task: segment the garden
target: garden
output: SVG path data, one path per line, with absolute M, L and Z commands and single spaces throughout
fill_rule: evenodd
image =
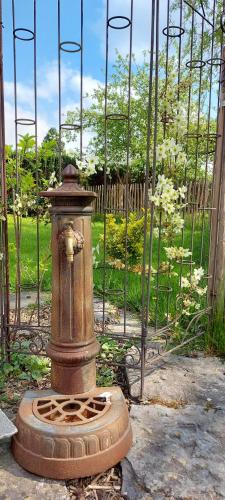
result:
M 28 497 L 21 481 L 25 481 L 32 498 L 66 498 L 98 500 L 196 499 L 224 499 L 224 388 L 225 323 L 224 190 L 225 181 L 224 164 L 224 70 L 225 54 L 223 46 L 225 27 L 223 6 L 220 0 L 196 2 L 168 0 L 164 13 L 164 1 L 152 0 L 149 5 L 130 0 L 122 7 L 109 0 L 101 7 L 106 19 L 99 16 L 91 36 L 85 31 L 99 10 L 89 2 L 89 13 L 82 0 L 77 7 L 71 2 L 71 12 L 76 11 L 75 22 L 80 41 L 63 41 L 64 27 L 73 40 L 74 28 L 66 17 L 68 11 L 59 0 L 57 15 L 57 61 L 48 62 L 52 72 L 49 78 L 47 65 L 41 73 L 37 50 L 41 49 L 37 12 L 43 8 L 35 5 L 20 13 L 13 0 L 12 14 L 5 6 L 6 20 L 13 23 L 13 31 L 5 34 L 6 46 L 13 37 L 13 81 L 5 81 L 5 115 L 0 105 L 1 187 L 0 223 L 0 312 L 1 316 L 0 429 L 2 409 L 14 427 L 13 452 L 16 462 L 10 453 L 8 440 L 0 450 L 3 465 L 0 469 L 0 493 L 7 495 L 9 474 L 18 476 L 20 499 Z M 149 15 L 144 47 L 139 50 L 136 24 L 146 11 Z M 25 79 L 20 71 L 24 62 L 19 51 L 31 44 L 31 78 Z M 22 12 L 24 16 L 32 15 L 34 29 L 16 28 Z M 95 46 L 99 21 L 106 32 L 106 39 Z M 98 71 L 95 54 L 105 43 L 105 56 L 97 55 L 105 71 Z M 0 102 L 4 101 L 2 68 L 0 63 Z M 13 109 L 14 138 L 9 132 Z M 93 54 L 95 69 L 87 56 L 88 51 Z M 133 444 L 131 448 L 130 421 L 133 429 Z M 98 417 L 100 430 L 96 432 L 95 421 Z M 88 456 L 88 474 L 83 464 Z M 0 46 L 2 42 L 2 26 L 0 22 Z M 5 62 L 7 79 L 11 74 Z M 84 434 L 87 423 L 91 430 Z

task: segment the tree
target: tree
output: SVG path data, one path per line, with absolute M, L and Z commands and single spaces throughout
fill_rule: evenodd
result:
M 59 133 L 56 128 L 52 127 L 53 128 L 50 128 L 43 140 L 43 143 L 41 144 L 50 143 L 52 147 L 53 150 L 55 147 L 55 153 L 59 153 L 61 147 L 61 151 L 63 151 L 65 146 L 65 143 L 61 140 L 60 142 Z
M 151 133 L 149 154 L 150 160 L 150 176 L 152 168 L 155 145 L 157 156 L 157 170 L 173 177 L 177 180 L 187 178 L 191 179 L 203 177 L 202 165 L 205 161 L 207 150 L 212 150 L 212 143 L 208 148 L 207 131 L 208 127 L 207 102 L 208 83 L 207 78 L 201 80 L 201 86 L 200 121 L 198 117 L 199 100 L 198 94 L 199 70 L 190 72 L 186 65 L 182 67 L 179 84 L 176 70 L 177 62 L 176 54 L 169 58 L 167 66 L 167 79 L 165 75 L 165 50 L 159 54 L 159 68 L 158 93 L 156 106 L 157 116 L 157 124 L 155 120 L 155 110 L 154 95 L 156 91 L 156 82 L 153 74 L 152 95 L 152 105 L 149 111 L 149 55 L 146 51 L 143 63 L 137 64 L 133 56 L 133 63 L 134 69 L 132 73 L 130 108 L 130 142 L 128 138 L 128 123 L 125 118 L 128 111 L 128 74 L 129 64 L 128 57 L 123 57 L 118 53 L 108 88 L 107 107 L 107 115 L 112 115 L 107 120 L 107 165 L 113 180 L 125 181 L 127 166 L 127 147 L 129 142 L 130 159 L 129 164 L 129 180 L 143 180 L 145 176 L 148 116 L 150 112 Z M 99 164 L 104 163 L 105 155 L 105 122 L 104 118 L 105 96 L 105 88 L 99 85 L 93 92 L 91 106 L 83 110 L 84 118 L 84 128 L 91 130 L 93 135 L 88 147 L 88 152 L 99 158 Z M 67 123 L 76 123 L 79 119 L 79 109 L 68 111 L 67 118 Z M 210 133 L 216 132 L 216 121 L 215 117 L 210 121 Z M 196 129 L 202 138 L 198 143 L 198 156 L 196 160 Z M 76 133 L 67 133 L 70 140 L 76 139 Z M 191 91 L 191 100 L 188 117 L 188 99 Z M 156 133 L 158 143 L 154 144 L 154 133 Z M 171 154 L 175 160 L 171 168 Z M 209 140 L 215 141 L 215 136 Z

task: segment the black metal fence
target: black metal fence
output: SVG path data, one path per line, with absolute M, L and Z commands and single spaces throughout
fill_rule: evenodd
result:
M 140 371 L 141 386 L 140 393 L 143 393 L 145 368 L 153 361 L 193 342 L 204 334 L 211 309 L 208 299 L 207 289 L 209 280 L 208 259 L 210 247 L 211 213 L 215 209 L 205 196 L 209 183 L 213 183 L 215 171 L 214 155 L 219 136 L 217 125 L 217 113 L 220 87 L 219 76 L 224 63 L 222 52 L 223 34 L 223 7 L 220 1 L 202 2 L 151 0 L 150 5 L 148 50 L 143 57 L 143 78 L 137 87 L 137 67 L 133 54 L 133 31 L 135 27 L 135 0 L 131 0 L 126 13 L 114 12 L 112 0 L 107 0 L 105 30 L 105 72 L 103 114 L 104 134 L 101 146 L 104 157 L 103 217 L 94 250 L 94 277 L 97 313 L 96 330 L 104 344 L 104 338 L 116 340 L 120 350 L 111 348 L 109 357 L 106 350 L 98 362 L 125 366 Z M 37 2 L 33 0 L 33 19 L 25 21 L 24 28 L 17 24 L 18 1 L 12 0 L 12 29 L 14 81 L 15 165 L 14 182 L 7 194 L 7 174 L 9 163 L 4 147 L 5 143 L 2 35 L 2 20 L 0 24 L 0 103 L 1 197 L 1 340 L 2 358 L 9 358 L 14 351 L 43 354 L 49 330 L 50 317 L 43 318 L 43 311 L 50 301 L 49 284 L 44 279 L 50 271 L 50 260 L 47 246 L 43 252 L 43 215 L 43 207 L 37 203 L 31 210 L 32 224 L 36 224 L 35 244 L 33 248 L 35 262 L 32 282 L 24 258 L 24 242 L 28 237 L 24 225 L 28 211 L 21 181 L 21 157 L 18 145 L 22 127 L 29 125 L 34 139 L 35 194 L 40 186 L 40 161 L 38 149 L 37 68 L 37 39 L 42 36 L 41 30 L 37 31 Z M 89 3 L 81 0 L 73 6 L 80 21 L 80 33 L 76 32 L 73 41 L 61 38 L 61 16 L 70 16 L 65 3 L 58 0 L 58 67 L 58 123 L 59 137 L 58 160 L 60 178 L 62 158 L 62 141 L 69 133 L 79 138 L 79 160 L 84 159 L 83 134 L 89 125 L 84 120 L 83 84 L 85 11 Z M 62 56 L 64 52 L 80 59 L 80 98 L 77 114 L 78 120 L 62 119 Z M 33 53 L 33 118 L 20 115 L 18 111 L 18 73 L 17 44 L 31 44 Z M 112 33 L 127 32 L 126 60 L 121 99 L 115 99 L 115 84 L 110 46 Z M 129 190 L 131 172 L 137 162 L 141 163 L 145 181 L 142 214 L 130 220 Z M 108 187 L 111 183 L 110 168 L 114 162 L 114 168 L 122 169 L 123 205 L 120 220 L 115 219 L 116 210 L 108 204 Z M 193 196 L 187 209 L 186 202 L 186 185 L 201 182 L 203 194 L 200 210 L 195 210 L 196 201 Z M 27 309 L 23 302 L 31 293 L 33 306 Z

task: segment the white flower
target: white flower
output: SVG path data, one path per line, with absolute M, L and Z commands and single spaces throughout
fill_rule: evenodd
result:
M 53 171 L 50 176 L 49 181 L 49 186 L 52 186 L 57 183 L 57 180 L 55 171 Z
M 193 272 L 192 281 L 193 284 L 196 285 L 197 285 L 204 275 L 204 270 L 201 266 L 200 268 L 195 268 Z
M 180 260 L 183 258 L 188 257 L 192 255 L 192 252 L 182 247 L 164 247 L 168 259 L 172 260 L 173 259 Z
M 186 277 L 182 277 L 181 280 L 181 288 L 190 288 L 191 286 L 190 282 L 189 281 Z
M 92 156 L 88 158 L 87 161 L 89 165 L 93 165 L 94 166 L 99 163 L 99 158 L 96 156 Z
M 162 144 L 158 146 L 156 150 L 156 158 L 159 162 L 160 161 L 164 159 L 166 159 L 167 155 L 167 149 L 165 145 L 163 144 Z
M 187 192 L 187 187 L 185 186 L 181 186 L 183 187 L 179 187 L 178 190 L 179 194 L 182 199 L 186 197 L 185 196 Z
M 196 290 L 197 294 L 200 296 L 206 295 L 205 294 L 207 291 L 207 286 L 204 288 L 197 287 Z
M 170 151 L 173 156 L 177 156 L 182 150 L 181 146 L 178 144 L 174 144 L 176 145 L 171 146 Z
M 174 228 L 175 233 L 178 233 L 182 228 L 183 230 L 184 224 L 184 219 L 178 214 L 174 214 L 172 222 L 173 222 Z

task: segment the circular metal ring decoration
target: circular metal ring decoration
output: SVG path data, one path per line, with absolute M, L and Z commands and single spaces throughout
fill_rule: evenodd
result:
M 124 290 L 122 289 L 106 289 L 105 292 L 105 294 L 112 295 L 117 295 L 124 294 Z
M 60 129 L 63 130 L 71 131 L 74 130 L 80 130 L 81 128 L 80 124 L 71 124 L 63 123 L 60 125 Z
M 17 118 L 15 121 L 16 124 L 19 125 L 24 125 L 28 126 L 31 125 L 35 125 L 35 120 L 27 118 Z
M 176 263 L 182 265 L 194 265 L 195 263 L 194 261 L 188 260 L 176 260 Z
M 207 64 L 211 65 L 212 66 L 222 66 L 225 62 L 225 60 L 219 57 L 215 57 L 207 60 Z
M 198 59 L 194 59 L 192 60 L 191 60 L 186 63 L 186 67 L 190 68 L 191 69 L 200 69 L 206 65 L 206 62 L 202 60 Z
M 121 113 L 111 113 L 106 115 L 106 119 L 115 120 L 127 120 L 128 118 L 129 117 L 125 114 Z
M 192 133 L 185 133 L 184 136 L 188 139 L 196 139 L 203 138 L 203 135 L 200 133 L 194 132 L 190 132 Z
M 216 140 L 217 138 L 221 137 L 221 134 L 215 133 L 208 133 L 204 134 L 195 132 L 191 132 L 189 133 L 185 133 L 184 136 L 188 139 L 199 139 L 199 138 L 203 139 Z
M 159 292 L 163 292 L 168 293 L 172 292 L 172 287 L 165 285 L 161 285 L 157 286 L 157 285 L 153 287 L 154 289 L 155 290 Z
M 185 33 L 185 29 L 180 26 L 174 25 L 168 25 L 170 26 L 166 26 L 162 31 L 162 32 L 165 36 L 173 38 L 180 37 Z M 174 33 L 173 31 L 174 29 Z
M 210 133 L 206 135 L 209 137 L 207 138 L 212 139 L 216 139 L 222 136 L 221 135 L 220 133 Z
M 131 25 L 131 21 L 128 17 L 124 16 L 113 16 L 109 18 L 107 23 L 109 27 L 113 28 L 111 29 L 115 29 L 119 30 L 124 29 L 130 26 Z M 115 20 L 123 20 L 127 22 L 125 23 L 123 24 L 125 25 L 117 26 L 111 22 Z
M 30 41 L 34 39 L 35 35 L 33 31 L 25 28 L 18 28 L 14 30 L 13 29 L 13 33 L 14 37 L 20 40 L 25 41 Z M 21 36 L 17 34 L 19 33 L 26 33 L 29 35 L 27 36 Z
M 81 44 L 77 43 L 79 42 L 69 41 L 63 41 L 65 42 L 61 42 L 59 46 L 62 51 L 69 53 L 76 53 L 81 51 Z M 73 48 L 64 48 L 68 46 L 69 47 L 75 47 Z

